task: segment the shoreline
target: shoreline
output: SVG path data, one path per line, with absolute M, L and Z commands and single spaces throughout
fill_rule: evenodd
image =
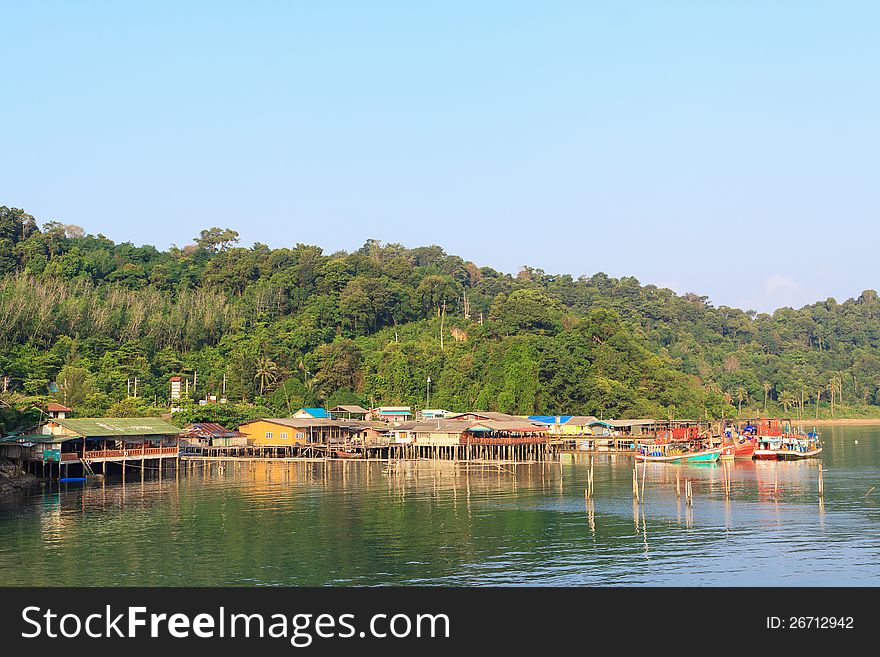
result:
M 832 419 L 806 420 L 802 422 L 803 425 L 830 426 L 862 425 L 867 426 L 880 426 L 880 418 L 842 418 L 838 419 Z

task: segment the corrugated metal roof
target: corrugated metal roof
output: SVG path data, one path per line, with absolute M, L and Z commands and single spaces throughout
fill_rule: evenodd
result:
M 145 435 L 176 435 L 182 433 L 181 429 L 171 424 L 156 418 L 76 418 L 52 420 L 69 432 L 88 437 L 134 436 Z
M 544 432 L 549 431 L 547 427 L 538 423 L 527 420 L 520 419 L 519 421 L 513 420 L 494 420 L 480 421 L 475 424 L 478 426 L 486 427 L 494 431 L 509 432 Z
M 241 437 L 245 435 L 235 430 L 228 429 L 222 425 L 215 423 L 191 423 L 185 429 L 186 435 L 195 437 L 210 438 Z
M 357 405 L 340 405 L 331 409 L 331 413 L 334 412 L 342 412 L 364 414 L 368 413 L 369 411 Z
M 592 423 L 598 420 L 598 418 L 594 416 L 573 416 L 564 423 L 568 425 L 579 426 L 588 426 Z
M 623 427 L 644 426 L 656 424 L 656 421 L 652 419 L 630 419 L 628 420 L 610 420 L 609 422 L 616 427 Z
M 299 410 L 299 412 L 304 412 L 310 415 L 314 418 L 330 418 L 330 413 L 326 409 L 313 407 L 306 407 Z
M 34 443 L 42 444 L 51 443 L 60 443 L 71 440 L 79 439 L 77 436 L 56 436 L 45 434 L 33 434 L 31 435 L 25 435 L 11 436 L 0 438 L 0 444 L 11 444 Z
M 528 419 L 548 424 L 565 424 L 574 416 L 566 415 L 560 416 L 528 416 Z
M 525 418 L 501 412 L 487 411 L 467 411 L 469 412 L 460 413 L 450 416 L 449 419 L 455 419 L 469 415 L 480 418 L 485 418 L 486 420 L 503 421 L 523 421 Z

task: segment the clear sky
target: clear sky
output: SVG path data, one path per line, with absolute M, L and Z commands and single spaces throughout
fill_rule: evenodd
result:
M 188 243 L 203 228 L 215 225 L 239 230 L 243 244 L 320 244 L 327 252 L 358 249 L 368 237 L 413 246 L 435 243 L 476 263 L 515 273 L 524 263 L 553 273 L 635 275 L 640 281 L 708 295 L 713 302 L 764 311 L 834 296 L 839 301 L 879 287 L 877 259 L 880 212 L 880 3 L 836 1 L 454 2 L 323 2 L 0 2 L 0 80 L 4 91 L 0 109 L 0 204 L 25 208 L 40 221 L 59 220 L 119 240 L 167 246 Z

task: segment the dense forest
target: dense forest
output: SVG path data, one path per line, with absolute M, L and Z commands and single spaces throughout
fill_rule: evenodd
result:
M 168 412 L 170 376 L 186 377 L 189 401 L 174 421 L 201 419 L 234 423 L 262 415 L 286 415 L 302 406 L 348 403 L 496 410 L 519 414 L 588 414 L 604 417 L 714 417 L 759 414 L 880 415 L 880 300 L 872 289 L 842 303 L 831 298 L 799 309 L 783 308 L 770 315 L 710 304 L 706 297 L 645 285 L 630 277 L 556 275 L 526 267 L 513 277 L 445 253 L 440 246 L 410 248 L 370 240 L 356 251 L 325 254 L 320 247 L 301 244 L 276 250 L 259 243 L 242 248 L 235 230 L 207 228 L 190 244 L 161 251 L 88 234 L 80 227 L 51 221 L 42 225 L 23 210 L 3 206 L 0 217 L 0 430 L 32 425 L 50 400 L 65 403 L 80 416 L 137 416 Z M 197 405 L 205 395 L 224 396 L 228 404 Z

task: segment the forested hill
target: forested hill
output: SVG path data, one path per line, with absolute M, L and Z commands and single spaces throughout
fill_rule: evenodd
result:
M 837 415 L 880 413 L 880 300 L 871 289 L 840 304 L 831 298 L 797 310 L 784 308 L 770 315 L 711 305 L 706 298 L 598 274 L 577 279 L 525 267 L 514 277 L 445 253 L 440 246 L 412 248 L 370 241 L 357 251 L 326 254 L 317 245 L 272 249 L 261 243 L 241 248 L 234 230 L 205 229 L 193 244 L 164 251 L 89 235 L 80 227 L 53 222 L 42 225 L 24 211 L 0 206 L 0 418 L 6 429 L 25 425 L 39 415 L 30 409 L 55 399 L 72 407 L 79 416 L 156 414 L 167 410 L 170 375 L 188 377 L 193 399 L 221 392 L 225 381 L 228 405 L 182 413 L 176 420 L 201 417 L 233 422 L 260 414 L 285 414 L 300 407 L 346 403 L 426 406 L 427 378 L 431 376 L 430 407 L 497 410 L 518 414 L 589 414 L 605 417 L 713 417 L 760 412 L 814 415 L 817 395 L 822 416 L 831 413 L 832 394 Z M 129 386 L 137 377 L 137 398 L 129 398 Z

